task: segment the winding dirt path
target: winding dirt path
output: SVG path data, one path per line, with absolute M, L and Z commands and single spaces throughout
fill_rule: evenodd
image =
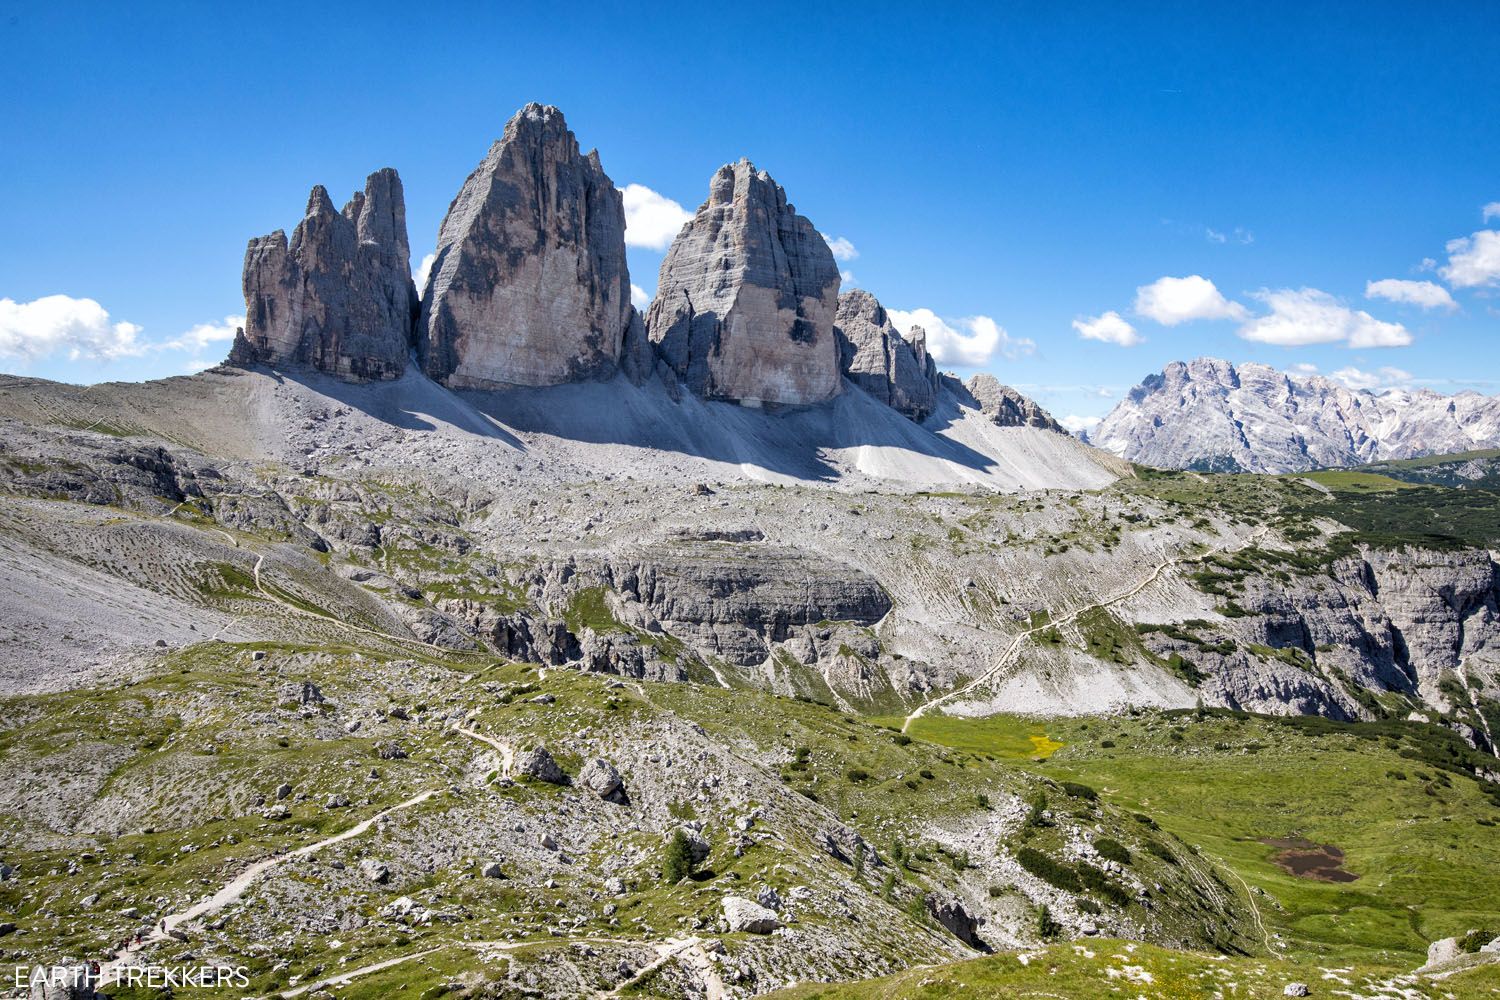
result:
M 1268 532 L 1267 528 L 1259 527 L 1238 546 L 1216 548 L 1192 557 L 1169 557 L 1159 564 L 1139 582 L 1126 591 L 1098 602 L 1077 608 L 1057 618 L 1051 618 L 1045 623 L 1019 633 L 991 667 L 963 686 L 925 702 L 905 717 L 901 732 L 906 732 L 913 721 L 937 706 L 969 693 L 990 681 L 1010 664 L 1031 637 L 1047 630 L 1070 623 L 1087 613 L 1121 603 L 1135 596 L 1157 582 L 1165 572 L 1177 566 L 1199 562 L 1214 555 L 1240 551 L 1254 544 Z
M 377 813 L 338 834 L 284 853 L 270 856 L 252 864 L 210 896 L 181 912 L 168 915 L 160 920 L 142 945 L 125 948 L 116 953 L 113 960 L 101 966 L 100 983 L 110 983 L 113 971 L 128 961 L 130 955 L 140 947 L 170 939 L 174 930 L 183 923 L 216 911 L 240 898 L 262 874 L 294 858 L 309 855 L 362 834 L 383 817 L 414 807 L 437 793 L 434 788 Z
M 502 762 L 502 775 L 508 778 L 512 776 L 514 764 L 514 751 L 512 746 L 507 742 L 483 734 L 475 730 L 462 725 L 457 725 L 453 728 L 461 734 L 491 746 L 500 753 Z

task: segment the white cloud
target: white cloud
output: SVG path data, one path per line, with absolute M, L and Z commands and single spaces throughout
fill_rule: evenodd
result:
M 1091 432 L 1102 420 L 1098 417 L 1089 417 L 1074 415 L 1068 415 L 1059 419 L 1059 423 L 1072 434 L 1077 435 L 1083 432 Z
M 1398 279 L 1384 279 L 1366 283 L 1365 298 L 1379 298 L 1391 301 L 1416 305 L 1424 309 L 1440 308 L 1457 309 L 1457 304 L 1447 290 L 1433 282 Z
M 1376 372 L 1368 372 L 1349 366 L 1330 373 L 1329 378 L 1354 390 L 1370 390 L 1408 385 L 1414 378 L 1410 373 L 1395 367 L 1382 367 Z
M 1225 244 L 1231 241 L 1241 245 L 1248 245 L 1254 243 L 1254 237 L 1253 233 L 1238 226 L 1228 232 L 1219 231 L 1209 227 L 1205 227 L 1206 238 L 1211 242 L 1219 244 Z
M 1183 278 L 1163 277 L 1152 283 L 1138 288 L 1133 310 L 1138 314 L 1168 327 L 1195 320 L 1230 319 L 1243 319 L 1248 313 L 1242 305 L 1228 300 L 1221 294 L 1212 281 L 1199 275 L 1191 275 Z
M 97 301 L 85 298 L 77 299 L 64 295 L 51 295 L 23 303 L 0 297 L 0 356 L 32 361 L 63 353 L 70 359 L 110 360 L 143 354 L 145 345 L 136 340 L 142 328 L 129 322 L 110 322 L 109 314 Z
M 1288 370 L 1292 374 L 1300 376 L 1312 376 L 1318 374 L 1319 370 L 1318 366 L 1314 364 L 1304 362 L 1291 365 Z
M 1487 222 L 1492 218 L 1500 217 L 1500 201 L 1489 203 L 1483 206 L 1482 211 L 1483 221 Z
M 221 323 L 207 323 L 195 325 L 186 332 L 171 340 L 152 345 L 156 350 L 180 350 L 198 353 L 212 345 L 233 340 L 237 328 L 243 328 L 246 319 L 245 315 L 225 316 Z
M 825 233 L 819 233 L 828 245 L 832 254 L 836 260 L 847 262 L 857 258 L 860 254 L 851 241 L 844 237 L 833 237 Z
M 426 287 L 428 279 L 436 258 L 436 253 L 429 253 L 422 258 L 413 279 L 419 295 L 423 293 Z
M 980 315 L 948 322 L 926 307 L 909 311 L 887 308 L 890 320 L 903 335 L 913 326 L 921 326 L 926 333 L 928 349 L 937 362 L 963 367 L 978 367 L 988 363 L 998 354 L 1009 359 L 1032 354 L 1036 344 L 1028 338 L 1014 338 L 990 317 Z
M 196 374 L 220 363 L 219 359 L 204 357 L 195 357 L 182 362 L 179 367 L 180 371 L 186 374 Z
M 1074 319 L 1072 326 L 1082 338 L 1116 344 L 1123 347 L 1130 347 L 1141 343 L 1142 339 L 1133 326 L 1121 317 L 1118 312 L 1111 310 L 1099 316 L 1086 319 Z
M 631 183 L 624 186 L 623 193 L 626 227 L 625 240 L 627 245 L 657 250 L 666 250 L 682 226 L 693 218 L 693 214 L 674 201 L 643 185 Z
M 637 285 L 631 282 L 630 289 L 631 301 L 633 306 L 639 311 L 644 313 L 649 304 L 651 297 L 646 291 Z
M 840 278 L 842 286 L 848 288 L 858 287 L 858 280 L 852 270 L 840 270 Z
M 1453 288 L 1465 288 L 1500 284 L 1500 231 L 1490 230 L 1480 230 L 1470 236 L 1449 241 L 1445 248 L 1449 255 L 1449 263 L 1438 270 L 1441 275 Z
M 1349 309 L 1328 293 L 1312 288 L 1261 290 L 1252 296 L 1270 307 L 1271 313 L 1248 320 L 1239 328 L 1238 335 L 1247 340 L 1283 346 L 1296 346 L 1342 342 L 1353 348 L 1367 348 L 1404 346 L 1411 343 L 1411 335 L 1402 324 L 1379 321 L 1365 312 Z

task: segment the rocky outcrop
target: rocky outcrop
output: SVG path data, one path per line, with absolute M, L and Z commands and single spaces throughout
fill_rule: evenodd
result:
M 619 614 L 646 630 L 663 629 L 703 657 L 716 657 L 741 666 L 759 665 L 770 653 L 773 644 L 827 628 L 820 623 L 849 621 L 865 627 L 877 623 L 891 607 L 890 599 L 873 578 L 847 565 L 819 560 L 797 551 L 760 544 L 708 543 L 676 543 L 644 549 L 629 557 L 613 560 L 602 570 L 605 581 L 620 598 Z
M 356 382 L 397 378 L 404 369 L 411 346 L 416 295 L 410 272 L 403 189 L 396 171 L 387 167 L 369 176 L 363 193 L 356 193 L 341 212 L 336 211 L 324 186 L 313 187 L 304 219 L 295 227 L 290 243 L 282 230 L 250 241 L 244 262 L 243 289 L 246 302 L 246 325 L 237 335 L 228 361 L 237 365 L 307 366 Z
M 979 935 L 979 928 L 984 920 L 968 913 L 961 901 L 948 895 L 933 893 L 927 893 L 924 897 L 924 902 L 928 911 L 936 922 L 966 944 L 983 951 L 990 951 Z
M 744 159 L 720 168 L 712 180 L 709 197 L 675 239 L 661 266 L 656 295 L 646 317 L 647 332 L 667 364 L 692 392 L 702 397 L 746 402 L 800 405 L 827 401 L 842 390 L 838 349 L 833 330 L 840 275 L 828 246 L 809 220 L 797 214 L 773 178 Z
M 596 150 L 583 156 L 559 109 L 529 103 L 510 122 L 455 198 L 440 228 L 434 261 L 421 306 L 423 366 L 429 376 L 453 388 L 488 389 L 510 386 L 542 386 L 609 376 L 615 372 L 633 313 L 625 255 L 623 199 L 603 170 Z
M 1448 397 L 1428 390 L 1357 391 L 1321 376 L 1293 376 L 1261 364 L 1234 365 L 1220 359 L 1200 358 L 1191 362 L 1174 362 L 1133 389 L 1090 435 L 1091 443 L 1133 461 L 1164 468 L 1280 473 L 1458 452 L 1500 446 L 1500 398 L 1466 392 Z
M 939 380 L 935 364 L 927 352 L 925 333 L 920 327 L 913 327 L 911 343 L 902 338 L 878 300 L 869 292 L 858 289 L 839 295 L 834 331 L 839 341 L 841 370 L 854 383 L 871 395 L 918 422 L 926 418 L 935 406 Z
M 944 383 L 961 400 L 980 410 L 997 426 L 1033 427 L 1065 434 L 1065 429 L 1044 409 L 1030 399 L 1011 387 L 1003 384 L 989 374 L 977 374 L 966 383 L 959 383 L 956 378 L 945 376 Z

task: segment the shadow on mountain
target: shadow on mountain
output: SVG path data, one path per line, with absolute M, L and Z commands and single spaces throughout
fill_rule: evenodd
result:
M 609 382 L 569 384 L 539 389 L 520 388 L 502 392 L 460 392 L 455 395 L 508 429 L 572 441 L 671 452 L 727 464 L 756 466 L 777 474 L 808 480 L 834 480 L 842 474 L 825 456 L 826 452 L 862 448 L 895 449 L 986 473 L 996 464 L 988 455 L 935 433 L 958 415 L 958 405 L 948 398 L 942 412 L 919 426 L 846 380 L 843 394 L 828 403 L 809 407 L 769 409 L 700 399 L 684 391 L 677 400 L 655 379 L 640 388 L 619 376 Z

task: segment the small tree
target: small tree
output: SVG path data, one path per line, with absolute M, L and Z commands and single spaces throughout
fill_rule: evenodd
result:
M 666 846 L 663 864 L 663 878 L 669 884 L 675 884 L 692 875 L 694 866 L 690 842 L 684 831 L 678 828 Z
M 1036 930 L 1039 938 L 1045 941 L 1050 941 L 1057 937 L 1061 930 L 1060 926 L 1053 918 L 1046 904 L 1038 904 L 1035 912 Z

